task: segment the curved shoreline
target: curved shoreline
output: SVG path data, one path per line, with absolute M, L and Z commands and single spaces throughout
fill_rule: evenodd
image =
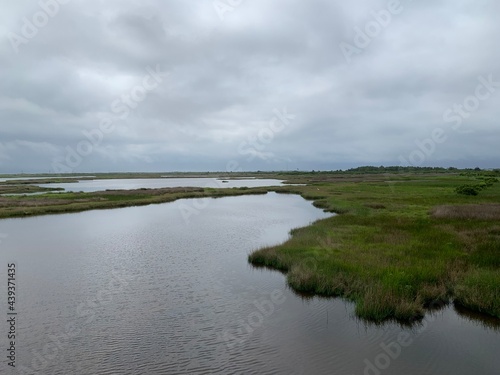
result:
M 455 174 L 441 175 L 373 175 L 339 176 L 332 174 L 321 175 L 294 176 L 290 182 L 308 184 L 297 186 L 221 189 L 201 188 L 174 188 L 107 191 L 92 193 L 64 193 L 15 197 L 0 197 L 0 218 L 8 218 L 79 212 L 96 209 L 110 209 L 170 202 L 187 198 L 212 198 L 272 192 L 299 194 L 319 208 L 341 214 L 292 231 L 292 236 L 285 244 L 258 250 L 249 256 L 249 261 L 256 265 L 263 265 L 286 272 L 287 282 L 295 291 L 330 296 L 339 296 L 355 302 L 357 317 L 377 322 L 395 319 L 402 322 L 411 322 L 422 318 L 430 306 L 451 301 L 466 308 L 500 318 L 500 268 L 498 253 L 500 246 L 500 228 L 494 203 L 500 200 L 500 183 L 475 197 L 459 196 L 453 189 L 471 178 Z M 481 217 L 481 207 L 490 207 L 488 217 Z M 441 207 L 438 214 L 432 210 L 437 206 Z
M 344 298 L 356 304 L 356 316 L 368 321 L 379 322 L 394 320 L 404 323 L 420 321 L 427 312 L 450 303 L 500 320 L 500 253 L 500 227 L 496 224 L 500 218 L 500 208 L 496 203 L 500 194 L 499 184 L 477 199 L 454 194 L 454 187 L 465 180 L 457 176 L 442 178 L 426 178 L 425 182 L 418 176 L 390 188 L 379 182 L 360 182 L 331 185 L 323 184 L 300 194 L 307 199 L 314 199 L 315 206 L 341 214 L 292 231 L 292 237 L 283 244 L 254 251 L 247 259 L 254 265 L 268 267 L 284 272 L 289 286 L 295 291 Z

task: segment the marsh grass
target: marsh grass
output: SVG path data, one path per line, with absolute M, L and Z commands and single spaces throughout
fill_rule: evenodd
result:
M 477 268 L 470 271 L 462 277 L 460 281 L 455 286 L 455 302 L 458 304 L 479 312 L 486 313 L 494 316 L 500 319 L 500 272 L 496 269 L 481 269 Z
M 252 194 L 264 194 L 268 191 L 264 188 L 255 188 L 246 190 L 234 189 L 209 189 L 185 187 L 181 188 L 142 189 L 132 190 L 110 190 L 92 193 L 67 193 L 47 194 L 32 196 L 8 196 L 0 197 L 0 218 L 19 217 L 77 212 L 96 209 L 109 209 L 171 202 L 178 199 L 195 198 L 216 198 L 226 196 L 234 196 Z
M 477 196 L 465 196 L 454 193 L 456 186 L 475 182 L 483 176 L 476 174 L 430 173 L 338 174 L 334 173 L 286 174 L 252 174 L 251 176 L 286 179 L 292 183 L 300 183 L 308 185 L 239 189 L 168 188 L 110 191 L 91 193 L 64 193 L 14 197 L 0 197 L 0 218 L 74 212 L 162 203 L 184 198 L 213 198 L 251 194 L 264 194 L 270 191 L 289 194 L 299 194 L 312 201 L 315 206 L 338 215 L 318 221 L 307 227 L 293 230 L 290 240 L 281 245 L 258 250 L 249 255 L 249 260 L 253 265 L 270 267 L 286 273 L 288 283 L 295 291 L 326 296 L 341 296 L 355 303 L 357 316 L 378 323 L 392 318 L 406 323 L 421 318 L 427 309 L 437 303 L 444 304 L 452 300 L 459 306 L 500 318 L 500 229 L 499 220 L 500 184 L 494 183 Z
M 453 189 L 464 182 L 464 178 L 456 175 L 424 176 L 406 176 L 402 179 L 398 176 L 386 176 L 392 183 L 374 180 L 369 177 L 364 181 L 345 180 L 332 183 L 317 183 L 304 188 L 302 195 L 310 199 L 318 195 L 315 206 L 341 214 L 292 231 L 292 238 L 282 245 L 261 249 L 249 255 L 249 262 L 276 268 L 287 272 L 287 281 L 292 288 L 301 292 L 343 297 L 354 302 L 356 315 L 361 318 L 378 322 L 393 319 L 404 322 L 421 318 L 429 307 L 437 303 L 446 304 L 455 299 L 461 305 L 473 310 L 499 317 L 500 261 L 500 228 L 495 220 L 500 219 L 500 191 L 497 184 L 478 197 L 458 196 Z
M 457 205 L 447 205 L 434 207 L 431 212 L 432 217 L 439 218 L 464 219 L 467 220 L 471 219 L 482 220 L 500 220 L 500 204 L 490 203 L 492 204 L 479 204 Z

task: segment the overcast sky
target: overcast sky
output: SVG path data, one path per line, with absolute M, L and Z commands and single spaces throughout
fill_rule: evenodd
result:
M 0 16 L 0 173 L 23 172 L 188 171 L 341 169 L 363 165 L 418 165 L 499 168 L 500 74 L 500 2 L 496 0 L 473 1 L 453 0 L 412 1 L 336 0 L 140 0 L 44 0 L 36 1 L 3 1 Z

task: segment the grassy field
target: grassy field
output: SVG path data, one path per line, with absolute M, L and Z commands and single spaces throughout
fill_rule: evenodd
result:
M 475 196 L 458 195 L 454 189 L 465 184 L 475 185 L 483 180 L 482 174 L 470 174 L 463 176 L 456 174 L 333 176 L 324 175 L 309 179 L 308 185 L 299 189 L 305 198 L 314 200 L 315 205 L 340 215 L 319 221 L 308 227 L 294 230 L 291 239 L 283 245 L 257 250 L 249 256 L 249 261 L 256 265 L 272 267 L 286 272 L 289 285 L 297 291 L 332 296 L 341 296 L 356 302 L 356 316 L 373 321 L 391 319 L 410 321 L 422 317 L 426 308 L 452 300 L 458 305 L 500 318 L 500 183 L 495 183 Z
M 248 173 L 247 176 L 286 179 L 290 182 L 306 184 L 302 186 L 226 189 L 196 188 L 173 188 L 87 193 L 66 193 L 0 197 L 0 218 L 19 217 L 170 202 L 182 198 L 218 197 L 247 194 L 263 194 L 269 191 L 298 194 L 314 202 L 314 206 L 339 214 L 306 227 L 293 230 L 291 239 L 282 245 L 261 249 L 249 255 L 249 261 L 256 266 L 266 266 L 286 272 L 289 285 L 297 291 L 332 296 L 341 296 L 355 302 L 357 316 L 376 322 L 392 319 L 408 322 L 422 317 L 426 309 L 436 304 L 452 301 L 459 306 L 500 318 L 500 183 L 483 182 L 500 177 L 499 173 L 479 171 L 413 170 L 400 172 L 375 169 L 341 172 L 328 172 Z M 478 195 L 460 195 L 454 190 L 463 185 L 480 186 Z M 0 183 L 0 189 L 28 189 L 35 188 L 28 184 Z M 140 174 L 98 175 L 98 178 L 129 178 L 146 177 Z M 176 174 L 171 177 L 207 176 L 230 177 L 218 174 Z M 159 177 L 161 174 L 151 174 L 147 177 Z
M 252 194 L 265 194 L 268 190 L 264 188 L 245 189 L 243 188 L 227 189 L 193 188 L 180 188 L 143 189 L 133 190 L 112 190 L 90 193 L 67 193 L 47 194 L 23 196 L 0 196 L 0 219 L 5 218 L 25 217 L 41 215 L 69 213 L 98 209 L 109 209 L 172 202 L 179 199 L 188 198 L 216 198 L 226 196 L 232 196 Z
M 83 179 L 113 179 L 142 178 L 159 178 L 163 176 L 174 178 L 206 177 L 213 178 L 219 177 L 226 178 L 232 178 L 226 173 L 186 173 L 119 173 L 64 175 L 66 176 L 40 175 L 2 175 L 0 178 L 24 178 L 20 180 L 0 181 L 0 218 L 25 217 L 39 215 L 77 212 L 95 209 L 107 209 L 170 202 L 184 198 L 199 198 L 249 194 L 263 194 L 267 192 L 266 188 L 247 189 L 245 188 L 233 189 L 193 188 L 189 187 L 183 188 L 173 188 L 126 190 L 113 190 L 91 193 L 58 192 L 64 189 L 52 188 L 43 188 L 33 185 L 67 182 L 76 182 Z M 263 173 L 246 173 L 237 176 L 268 177 Z M 22 195 L 41 192 L 57 192 L 57 194 Z M 17 194 L 14 196 L 6 196 L 1 194 Z M 28 179 L 33 176 L 39 179 Z

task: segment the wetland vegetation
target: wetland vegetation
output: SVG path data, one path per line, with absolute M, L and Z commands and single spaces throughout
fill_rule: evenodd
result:
M 338 215 L 318 221 L 306 227 L 293 230 L 291 238 L 283 244 L 258 250 L 249 255 L 249 261 L 256 266 L 265 266 L 286 272 L 288 284 L 296 291 L 331 296 L 340 296 L 355 302 L 357 315 L 361 318 L 378 322 L 391 319 L 407 322 L 423 317 L 427 308 L 436 302 L 443 303 L 453 302 L 458 306 L 500 318 L 500 171 L 463 170 L 434 168 L 401 168 L 365 167 L 346 171 L 319 172 L 239 173 L 238 177 L 274 178 L 301 185 L 270 187 L 222 189 L 185 187 L 154 189 L 118 190 L 90 193 L 63 193 L 0 197 L 0 218 L 28 216 L 162 203 L 184 198 L 216 197 L 249 194 L 264 194 L 270 191 L 300 195 L 318 207 Z M 25 193 L 37 188 L 33 183 L 0 182 L 0 191 Z M 95 178 L 157 178 L 166 174 L 107 174 Z M 210 174 L 176 174 L 171 177 L 209 177 L 232 178 L 231 174 L 224 173 Z M 460 186 L 472 186 L 478 189 L 478 195 L 460 194 Z

